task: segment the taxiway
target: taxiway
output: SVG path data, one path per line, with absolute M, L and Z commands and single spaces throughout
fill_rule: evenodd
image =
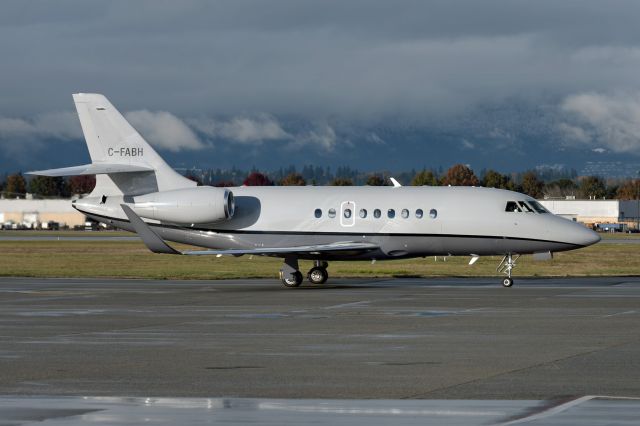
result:
M 501 288 L 496 279 L 484 278 L 361 280 L 334 279 L 328 287 L 305 286 L 287 290 L 275 280 L 196 281 L 0 278 L 0 393 L 7 395 L 58 395 L 204 397 L 436 399 L 517 399 L 544 400 L 589 395 L 639 397 L 640 345 L 640 278 L 517 279 L 515 288 Z

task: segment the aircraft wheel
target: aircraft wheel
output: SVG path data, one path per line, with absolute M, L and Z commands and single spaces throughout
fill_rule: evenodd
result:
M 300 286 L 303 280 L 303 275 L 298 271 L 297 271 L 285 277 L 282 277 L 282 283 L 287 287 L 296 287 Z
M 511 287 L 513 284 L 513 279 L 509 277 L 507 277 L 503 279 L 502 284 L 505 287 Z
M 313 267 L 309 272 L 307 277 L 309 281 L 313 284 L 322 284 L 326 282 L 328 278 L 328 273 L 326 269 L 322 267 Z

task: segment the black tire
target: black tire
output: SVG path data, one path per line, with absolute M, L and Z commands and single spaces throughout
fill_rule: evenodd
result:
M 502 282 L 503 287 L 507 287 L 508 288 L 512 286 L 514 282 L 512 278 L 508 277 L 506 278 L 504 278 Z
M 301 272 L 297 271 L 287 277 L 283 277 L 282 280 L 283 285 L 290 288 L 296 287 L 300 286 L 303 280 L 303 276 Z
M 328 273 L 326 269 L 321 267 L 313 267 L 309 272 L 307 276 L 308 280 L 313 284 L 317 284 L 318 285 L 322 284 L 326 282 L 328 278 Z

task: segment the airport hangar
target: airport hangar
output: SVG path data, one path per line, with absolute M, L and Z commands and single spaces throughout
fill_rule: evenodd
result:
M 71 199 L 29 199 L 29 193 L 27 199 L 0 199 L 0 225 L 5 224 L 17 224 L 30 229 L 41 228 L 43 223 L 54 222 L 59 223 L 60 228 L 67 226 L 72 229 L 77 226 L 84 226 L 86 219 L 84 214 L 80 213 L 73 208 L 71 204 Z
M 553 213 L 565 218 L 582 223 L 589 227 L 594 227 L 600 224 L 619 224 L 624 225 L 629 229 L 638 229 L 638 222 L 640 219 L 640 200 L 586 200 L 564 199 L 545 199 L 539 201 L 546 208 Z
M 555 214 L 571 220 L 583 223 L 590 227 L 600 224 L 624 224 L 630 229 L 637 229 L 640 218 L 639 210 L 640 200 L 625 201 L 621 200 L 584 200 L 562 199 L 545 199 L 539 201 L 546 208 Z M 39 228 L 41 224 L 51 221 L 59 223 L 61 228 L 65 226 L 72 228 L 85 225 L 86 217 L 71 207 L 71 199 L 29 199 L 28 195 L 26 199 L 0 199 L 0 224 L 10 222 L 24 225 L 28 228 Z

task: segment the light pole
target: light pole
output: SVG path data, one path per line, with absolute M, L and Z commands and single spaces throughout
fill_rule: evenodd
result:
M 636 218 L 636 232 L 640 231 L 640 169 L 637 173 L 636 186 L 636 199 L 637 203 Z

